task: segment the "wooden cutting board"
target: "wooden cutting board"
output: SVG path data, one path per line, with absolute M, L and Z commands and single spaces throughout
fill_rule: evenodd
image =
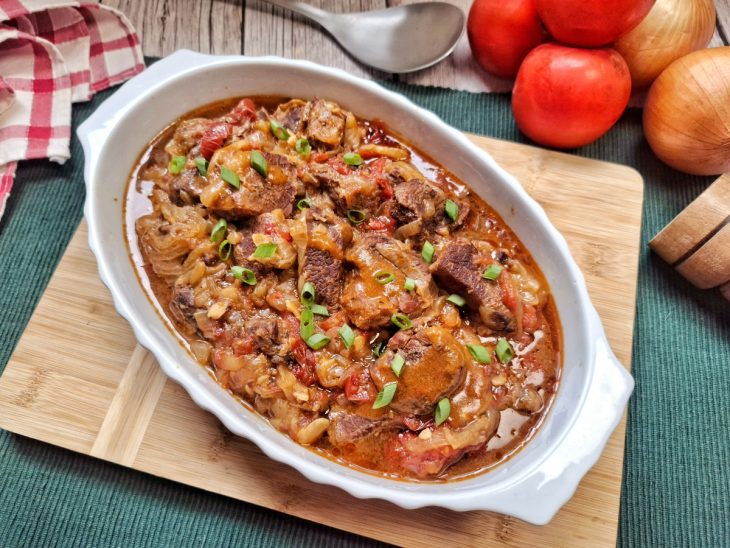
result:
M 214 416 L 197 408 L 185 391 L 162 374 L 153 357 L 137 345 L 129 325 L 116 314 L 108 291 L 99 280 L 93 256 L 88 249 L 86 225 L 80 225 L 0 380 L 0 428 L 159 476 L 348 531 L 400 545 L 561 546 L 615 546 L 623 459 L 625 421 L 617 428 L 599 462 L 584 479 L 572 499 L 547 526 L 533 526 L 511 517 L 485 512 L 456 513 L 435 507 L 409 512 L 383 501 L 355 499 L 338 489 L 311 483 L 291 468 L 268 459 L 254 445 L 229 433 Z M 525 185 L 526 190 L 542 204 L 553 222 L 566 237 L 573 254 L 585 274 L 590 294 L 604 323 L 610 343 L 620 360 L 628 367 L 631 354 L 643 189 L 642 177 L 631 168 L 472 135 L 473 139 Z

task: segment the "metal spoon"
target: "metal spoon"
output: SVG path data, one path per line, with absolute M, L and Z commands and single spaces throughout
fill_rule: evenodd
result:
M 455 6 L 442 2 L 416 3 L 373 11 L 335 14 L 296 0 L 265 0 L 270 3 L 295 12 L 317 22 L 329 32 L 347 52 L 360 62 L 385 72 L 396 73 L 413 72 L 430 66 L 442 60 L 452 52 L 463 32 L 465 20 L 463 12 Z

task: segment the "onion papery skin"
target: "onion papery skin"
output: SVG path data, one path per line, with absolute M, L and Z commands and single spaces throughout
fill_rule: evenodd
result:
M 613 47 L 625 58 L 630 70 L 634 89 L 645 89 L 674 61 L 694 51 L 705 48 L 712 38 L 716 25 L 716 14 L 713 0 L 656 0 L 655 4 L 647 16 L 633 29 L 619 38 Z
M 645 136 L 655 154 L 663 161 L 675 169 L 691 174 L 702 175 L 714 175 L 730 171 L 730 46 L 697 51 L 681 58 L 670 65 L 656 80 L 650 89 L 644 110 L 643 123 Z

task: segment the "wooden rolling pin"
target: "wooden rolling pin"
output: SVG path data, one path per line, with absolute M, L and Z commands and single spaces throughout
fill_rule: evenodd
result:
M 694 285 L 699 288 L 704 289 L 719 287 L 722 295 L 730 301 L 730 172 L 720 177 L 652 239 L 649 244 L 654 251 Z

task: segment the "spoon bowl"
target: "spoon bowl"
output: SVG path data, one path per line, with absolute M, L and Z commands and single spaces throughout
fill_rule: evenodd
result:
M 465 15 L 458 7 L 442 2 L 430 2 L 411 4 L 371 11 L 337 14 L 325 11 L 302 2 L 286 0 L 266 0 L 271 3 L 296 12 L 315 21 L 328 31 L 349 54 L 362 63 L 388 73 L 408 73 L 426 68 L 444 59 L 453 51 L 464 31 Z

